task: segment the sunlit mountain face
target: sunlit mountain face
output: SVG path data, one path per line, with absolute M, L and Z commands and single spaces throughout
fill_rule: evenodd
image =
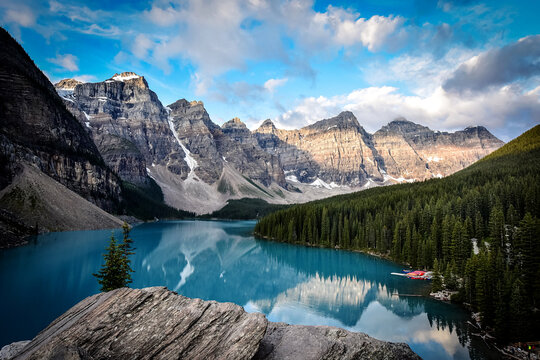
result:
M 358 253 L 327 249 L 313 248 L 256 240 L 250 235 L 254 222 L 181 221 L 144 224 L 134 228 L 132 232 L 136 253 L 133 259 L 134 277 L 132 287 L 166 286 L 184 296 L 239 304 L 250 312 L 263 312 L 270 321 L 310 325 L 330 325 L 363 332 L 383 340 L 405 342 L 423 358 L 483 358 L 486 350 L 471 336 L 467 323 L 468 316 L 459 307 L 438 302 L 425 297 L 411 296 L 429 292 L 429 283 L 391 276 L 390 272 L 401 271 L 399 266 L 388 261 Z M 54 233 L 40 236 L 35 243 L 1 254 L 1 281 L 10 288 L 11 297 L 2 299 L 3 318 L 19 317 L 21 310 L 34 322 L 20 329 L 2 328 L 2 341 L 7 343 L 12 338 L 30 338 L 54 318 L 78 301 L 98 291 L 98 285 L 90 274 L 98 269 L 102 261 L 101 254 L 107 240 L 108 231 Z M 40 293 L 30 299 L 25 295 L 28 285 Z M 48 277 L 41 276 L 44 265 L 47 269 Z M 41 260 L 44 255 L 48 259 L 45 265 Z M 20 274 L 15 282 L 14 272 Z M 74 244 L 73 235 L 79 240 Z
M 361 2 L 336 0 L 222 1 L 126 1 L 110 2 L 7 0 L 0 4 L 2 24 L 24 47 L 53 83 L 68 78 L 90 83 L 109 78 L 111 74 L 131 71 L 144 76 L 165 105 L 180 99 L 203 100 L 212 119 L 219 124 L 238 116 L 253 130 L 265 119 L 270 117 L 279 128 L 298 128 L 346 110 L 352 111 L 367 131 L 373 132 L 390 121 L 400 116 L 437 130 L 457 130 L 472 125 L 484 125 L 505 142 L 512 139 L 536 123 L 540 113 L 538 80 L 539 30 L 536 14 L 540 13 L 540 4 L 535 0 L 518 1 L 500 0 L 490 1 L 426 0 L 399 2 L 390 0 Z

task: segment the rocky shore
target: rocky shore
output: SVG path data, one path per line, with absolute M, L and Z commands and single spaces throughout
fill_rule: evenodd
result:
M 21 342 L 8 345 L 0 351 L 0 359 L 151 359 L 187 358 L 192 359 L 420 359 L 406 344 L 381 341 L 362 333 L 355 333 L 334 327 L 322 326 L 301 326 L 269 322 L 261 313 L 246 313 L 243 308 L 235 304 L 186 298 L 162 287 L 153 287 L 142 289 L 124 288 L 86 298 L 58 318 L 27 344 Z

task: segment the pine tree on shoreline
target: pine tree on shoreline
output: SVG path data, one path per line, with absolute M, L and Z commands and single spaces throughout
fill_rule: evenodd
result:
M 119 244 L 114 236 L 114 231 L 111 236 L 110 241 L 105 253 L 103 255 L 105 261 L 98 273 L 93 274 L 97 279 L 99 284 L 101 285 L 101 291 L 104 292 L 110 291 L 118 288 L 127 287 L 132 281 L 131 273 L 135 271 L 131 267 L 131 261 L 128 257 L 134 253 L 134 249 L 132 246 L 133 241 L 129 236 L 130 229 L 128 224 L 125 221 L 122 227 L 123 231 L 123 241 Z

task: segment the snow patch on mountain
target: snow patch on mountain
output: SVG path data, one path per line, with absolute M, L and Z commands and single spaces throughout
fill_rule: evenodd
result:
M 194 174 L 194 170 L 198 165 L 197 161 L 191 156 L 191 152 L 184 146 L 180 140 L 177 132 L 175 128 L 170 113 L 172 110 L 168 107 L 165 109 L 167 110 L 169 114 L 168 119 L 168 123 L 171 130 L 175 139 L 182 149 L 184 151 L 185 155 L 184 159 L 188 165 L 190 169 L 190 174 L 189 172 L 188 178 L 196 178 L 198 177 Z
M 393 180 L 399 183 L 405 183 L 403 182 L 411 183 L 415 182 L 415 179 L 407 179 L 402 176 L 398 178 L 396 178 L 386 174 L 384 174 L 384 180 L 385 182 L 389 180 Z
M 319 188 L 333 189 L 336 188 L 341 187 L 341 185 L 339 185 L 334 182 L 332 182 L 329 184 L 325 182 L 319 178 L 315 178 L 317 179 L 315 180 L 311 183 L 308 185 L 313 186 Z
M 123 81 L 135 79 L 140 78 L 140 76 L 135 74 L 129 75 L 125 75 L 121 74 L 113 77 L 112 79 L 116 81 Z

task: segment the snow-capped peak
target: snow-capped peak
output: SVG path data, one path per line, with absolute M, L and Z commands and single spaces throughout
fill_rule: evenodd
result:
M 121 82 L 128 80 L 137 79 L 142 77 L 132 72 L 124 72 L 120 74 L 116 74 L 110 79 L 117 81 L 123 81 Z

